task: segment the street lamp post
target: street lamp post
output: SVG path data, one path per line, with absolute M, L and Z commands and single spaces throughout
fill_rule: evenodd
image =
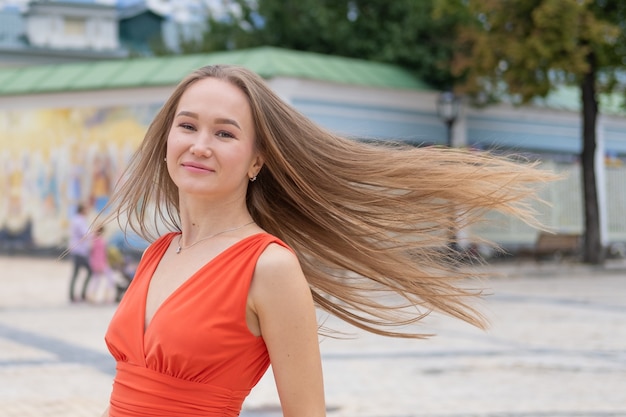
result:
M 437 113 L 439 117 L 444 123 L 446 126 L 447 132 L 446 145 L 450 148 L 453 144 L 453 126 L 457 119 L 459 111 L 459 99 L 452 91 L 444 91 L 439 96 L 437 103 Z
M 445 124 L 447 132 L 446 144 L 449 148 L 453 146 L 453 128 L 458 116 L 459 110 L 459 99 L 452 91 L 444 91 L 439 96 L 437 102 L 437 113 L 439 117 Z M 456 254 L 459 250 L 457 239 L 456 216 L 454 207 L 451 207 L 450 227 L 447 231 L 447 246 L 451 253 Z

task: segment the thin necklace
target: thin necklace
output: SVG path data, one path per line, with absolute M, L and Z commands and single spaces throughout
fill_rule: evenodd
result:
M 229 229 L 224 230 L 220 232 L 210 235 L 197 241 L 190 245 L 185 247 L 181 246 L 182 232 L 179 236 L 178 241 L 178 246 L 176 250 L 176 254 L 178 254 L 184 249 L 188 249 L 197 244 L 201 242 L 222 234 L 240 229 L 244 227 L 253 223 L 255 222 L 253 221 L 249 222 L 240 226 Z

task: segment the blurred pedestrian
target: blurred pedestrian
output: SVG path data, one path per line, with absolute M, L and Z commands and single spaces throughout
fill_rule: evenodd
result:
M 70 302 L 86 301 L 87 290 L 92 274 L 92 269 L 90 265 L 89 258 L 91 247 L 91 243 L 88 238 L 89 224 L 86 214 L 86 209 L 83 204 L 79 204 L 74 215 L 70 221 L 70 230 L 68 251 L 71 256 L 73 264 L 73 270 L 69 290 Z M 79 297 L 76 297 L 76 287 L 78 284 L 80 274 L 83 269 L 85 273 Z
M 89 261 L 92 271 L 92 276 L 87 293 L 90 301 L 96 303 L 108 300 L 115 296 L 116 286 L 114 274 L 109 262 L 108 246 L 104 234 L 105 228 L 101 226 L 96 229 L 92 240 Z

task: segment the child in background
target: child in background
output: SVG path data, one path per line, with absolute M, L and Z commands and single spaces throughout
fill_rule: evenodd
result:
M 115 282 L 112 269 L 110 267 L 108 260 L 107 243 L 104 237 L 104 227 L 99 227 L 96 231 L 92 243 L 89 260 L 93 273 L 89 294 L 90 294 L 89 301 L 96 303 L 108 300 L 115 291 Z M 99 295 L 104 289 L 104 296 Z M 102 286 L 104 280 L 105 286 Z

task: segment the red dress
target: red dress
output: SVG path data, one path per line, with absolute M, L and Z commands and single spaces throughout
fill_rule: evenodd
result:
M 176 233 L 170 233 L 157 240 L 145 253 L 134 278 L 110 323 L 105 339 L 108 347 L 117 362 L 117 372 L 114 380 L 109 413 L 111 417 L 150 416 L 168 417 L 207 416 L 238 416 L 245 398 L 267 370 L 270 362 L 264 340 L 250 333 L 246 321 L 246 307 L 248 292 L 257 260 L 266 247 L 272 242 L 288 247 L 277 238 L 265 233 L 256 234 L 243 239 L 225 250 L 201 268 L 172 293 L 157 310 L 144 334 L 146 299 L 150 280 L 158 264 Z

